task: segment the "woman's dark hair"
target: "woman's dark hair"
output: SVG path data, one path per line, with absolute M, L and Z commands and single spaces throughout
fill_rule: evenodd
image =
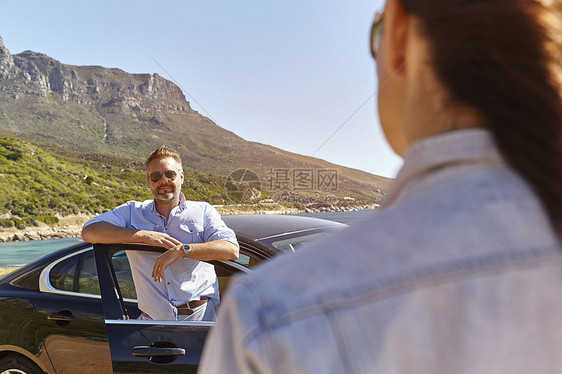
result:
M 537 193 L 549 215 L 557 234 L 562 238 L 562 88 L 560 72 L 562 49 L 562 43 L 554 37 L 560 37 L 562 30 L 555 30 L 545 24 L 548 19 L 560 22 L 562 0 L 549 0 L 548 8 L 537 0 L 400 0 L 407 13 L 417 16 L 421 22 L 422 32 L 429 41 L 431 61 L 438 79 L 448 92 L 451 101 L 470 105 L 484 117 L 503 155 L 510 165 L 522 175 Z

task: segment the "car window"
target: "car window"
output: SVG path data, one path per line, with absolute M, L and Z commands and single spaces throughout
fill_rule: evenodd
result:
M 252 267 L 260 263 L 260 261 L 248 255 L 240 253 L 238 258 L 235 262 L 242 265 L 246 267 Z
M 49 274 L 49 280 L 53 288 L 57 290 L 96 295 L 100 295 L 100 290 L 96 266 L 93 251 L 90 250 L 70 257 L 60 262 L 53 267 Z
M 293 252 L 301 247 L 306 244 L 317 240 L 327 234 L 323 232 L 321 233 L 317 233 L 305 235 L 298 235 L 280 240 L 272 241 L 271 245 L 277 249 L 284 252 Z
M 77 264 L 79 256 L 72 256 L 54 266 L 50 272 L 49 279 L 52 286 L 56 289 L 66 291 L 74 291 L 74 282 Z
M 78 274 L 78 292 L 98 295 L 100 294 L 100 290 L 97 271 L 93 251 L 88 251 L 81 255 L 79 263 L 80 264 Z
M 112 257 L 112 263 L 114 270 L 123 298 L 136 299 L 137 297 L 136 291 L 132 276 L 130 265 L 124 249 L 115 253 Z

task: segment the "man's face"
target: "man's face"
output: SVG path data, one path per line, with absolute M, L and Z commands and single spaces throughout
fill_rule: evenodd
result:
M 169 204 L 176 202 L 179 198 L 184 177 L 183 171 L 179 163 L 171 157 L 164 157 L 166 158 L 155 159 L 148 165 L 147 174 L 147 181 L 156 202 L 156 203 Z M 173 180 L 167 177 L 166 174 L 170 174 L 170 172 L 175 172 L 176 176 Z M 151 177 L 158 176 L 159 172 L 161 174 L 161 178 L 154 182 Z

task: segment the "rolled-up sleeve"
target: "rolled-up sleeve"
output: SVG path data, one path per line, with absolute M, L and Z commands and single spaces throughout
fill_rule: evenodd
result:
M 215 208 L 209 204 L 206 204 L 205 214 L 204 231 L 204 238 L 205 242 L 217 240 L 226 240 L 234 244 L 239 248 L 235 233 L 232 229 L 228 228 Z
M 130 206 L 132 202 L 128 202 L 123 204 L 112 210 L 95 217 L 86 222 L 83 227 L 85 227 L 91 224 L 98 222 L 106 222 L 114 225 L 120 227 L 128 227 L 128 222 L 130 222 Z

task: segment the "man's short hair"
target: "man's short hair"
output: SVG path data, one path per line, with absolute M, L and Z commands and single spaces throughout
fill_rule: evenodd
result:
M 182 162 L 180 156 L 177 152 L 169 148 L 164 145 L 161 145 L 150 154 L 145 163 L 145 166 L 147 170 L 149 165 L 153 160 L 154 160 L 162 158 L 170 157 L 177 161 L 181 168 Z

